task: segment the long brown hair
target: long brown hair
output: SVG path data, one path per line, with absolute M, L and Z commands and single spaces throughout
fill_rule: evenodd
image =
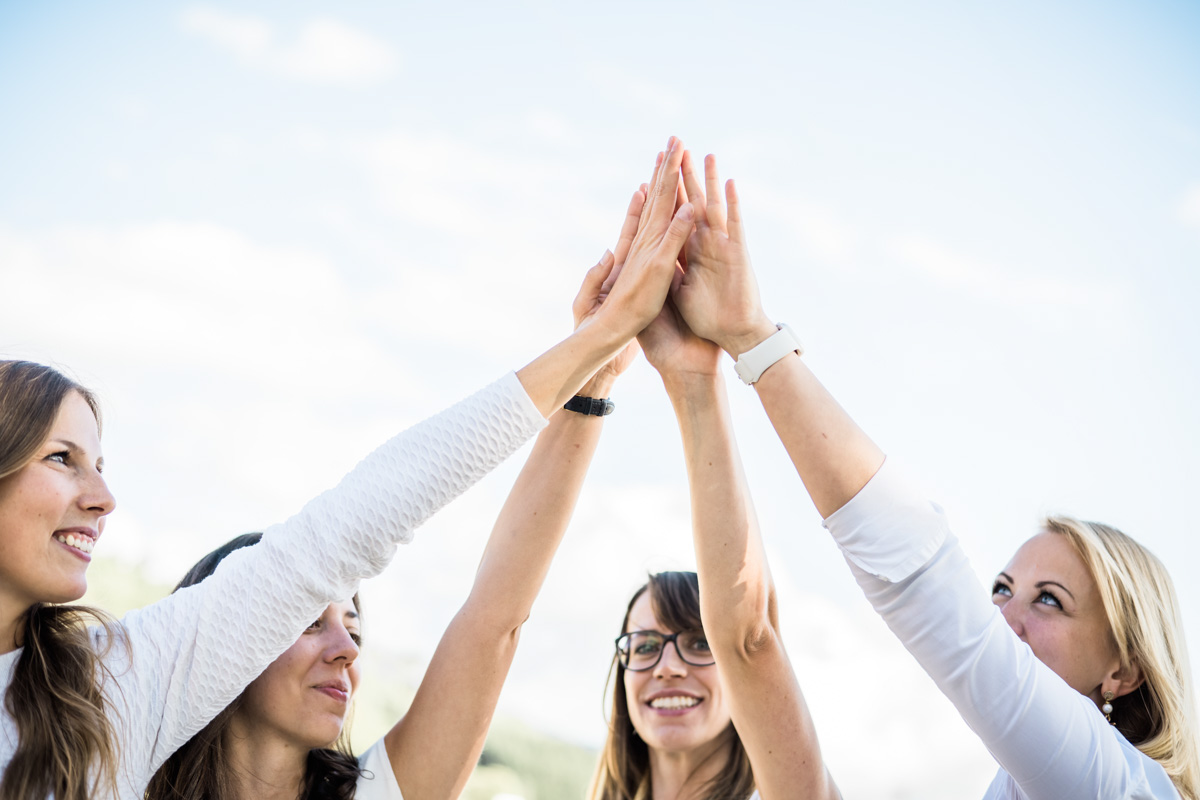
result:
M 608 685 L 614 686 L 607 738 L 589 792 L 589 800 L 650 800 L 651 785 L 649 748 L 634 730 L 630 716 L 624 681 L 625 670 L 614 655 Z M 650 576 L 648 583 L 639 589 L 630 600 L 619 633 L 625 633 L 633 606 L 643 593 L 649 592 L 654 616 L 671 631 L 702 630 L 698 578 L 695 572 L 661 572 Z M 745 800 L 755 791 L 755 784 L 748 755 L 735 729 L 729 724 L 730 740 L 725 768 L 705 787 L 707 800 Z
M 23 647 L 3 701 L 18 730 L 18 745 L 0 783 L 0 797 L 4 800 L 43 800 L 52 793 L 58 800 L 85 800 L 104 787 L 116 794 L 117 755 L 111 705 L 99 685 L 109 673 L 102 659 L 106 651 L 96 652 L 86 626 L 95 622 L 106 629 L 105 641 L 110 645 L 123 637 L 119 627 L 101 612 L 84 607 L 35 603 L 22 617 L 18 644 Z M 0 483 L 22 470 L 48 436 L 63 400 L 73 391 L 84 398 L 100 423 L 98 404 L 91 393 L 51 367 L 24 361 L 0 361 Z
M 240 695 L 205 727 L 168 758 L 152 778 L 145 794 L 146 800 L 230 800 L 235 797 L 236 787 L 230 762 L 230 755 L 225 746 L 226 734 L 243 699 Z M 333 748 L 316 748 L 308 752 L 304 781 L 298 800 L 352 800 L 361 771 L 349 745 L 349 725 L 345 725 Z M 211 576 L 223 559 L 236 550 L 258 543 L 262 533 L 249 533 L 236 537 L 205 556 L 193 566 L 176 587 L 174 591 L 194 585 Z M 357 594 L 352 598 L 356 610 L 360 610 Z

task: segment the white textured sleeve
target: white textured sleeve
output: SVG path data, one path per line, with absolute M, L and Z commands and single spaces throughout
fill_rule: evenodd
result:
M 159 765 L 230 702 L 305 630 L 330 602 L 351 597 L 361 579 L 376 575 L 389 563 L 397 543 L 410 541 L 413 529 L 508 457 L 547 424 L 512 373 L 467 399 L 394 437 L 360 462 L 335 488 L 321 494 L 286 522 L 267 528 L 260 544 L 231 553 L 208 580 L 128 615 L 123 621 L 131 642 L 132 668 L 123 670 L 117 657 L 111 661 L 117 671 L 114 700 L 123 711 L 124 770 L 137 797 Z
M 861 528 L 841 530 L 842 523 L 869 521 L 870 534 L 879 539 L 912 539 L 914 551 L 922 554 L 932 541 L 939 544 L 925 562 L 901 580 L 887 580 L 846 551 L 845 556 L 868 600 L 951 702 L 1029 800 L 1086 800 L 1174 796 L 1142 793 L 1147 785 L 1144 770 L 1158 768 L 1155 762 L 1126 753 L 1119 734 L 1109 726 L 1092 701 L 1074 690 L 1039 659 L 1012 631 L 971 568 L 939 507 L 927 501 L 904 496 L 906 484 L 893 480 L 887 465 L 857 497 L 825 522 L 837 540 L 860 540 L 869 533 Z M 902 563 L 903 540 L 886 545 L 889 563 Z

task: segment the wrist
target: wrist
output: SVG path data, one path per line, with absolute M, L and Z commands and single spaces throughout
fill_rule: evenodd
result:
M 671 372 L 669 373 L 660 373 L 663 383 L 668 395 L 672 398 L 711 393 L 721 386 L 723 380 L 718 372 Z
M 595 398 L 608 398 L 616 381 L 616 376 L 607 371 L 607 367 L 602 367 L 600 371 L 582 387 L 577 393 L 578 395 Z
M 776 324 L 764 315 L 762 317 L 736 334 L 727 338 L 720 343 L 722 348 L 736 361 L 740 355 L 752 349 L 766 340 L 777 332 Z

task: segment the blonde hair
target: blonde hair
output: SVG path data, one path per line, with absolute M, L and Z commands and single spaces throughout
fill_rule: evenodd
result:
M 1150 551 L 1114 527 L 1055 515 L 1045 520 L 1046 530 L 1066 536 L 1082 558 L 1096 582 L 1119 655 L 1121 669 L 1139 668 L 1145 681 L 1136 690 L 1112 701 L 1114 723 L 1120 732 L 1143 753 L 1161 764 L 1185 800 L 1200 800 L 1200 753 L 1197 749 L 1198 729 L 1192 678 L 1181 615 L 1173 583 L 1164 565 Z

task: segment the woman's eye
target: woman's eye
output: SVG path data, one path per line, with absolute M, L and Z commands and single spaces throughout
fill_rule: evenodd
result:
M 993 596 L 997 594 L 1008 597 L 1012 596 L 1011 590 L 1008 586 L 1001 582 L 996 582 L 993 587 L 992 592 Z
M 1062 608 L 1060 601 L 1054 595 L 1047 591 L 1043 591 L 1039 596 L 1037 602 L 1060 609 Z
M 356 646 L 361 647 L 362 643 L 362 639 L 360 634 L 352 631 L 349 635 L 351 639 L 355 644 Z
M 315 630 L 319 628 L 321 624 L 321 619 L 317 619 L 308 626 L 307 631 Z
M 690 644 L 690 649 L 696 652 L 706 654 L 710 652 L 710 648 L 706 638 L 702 636 L 699 636 L 692 640 Z
M 69 461 L 70 457 L 69 451 L 61 451 L 50 454 L 45 459 L 66 465 Z

